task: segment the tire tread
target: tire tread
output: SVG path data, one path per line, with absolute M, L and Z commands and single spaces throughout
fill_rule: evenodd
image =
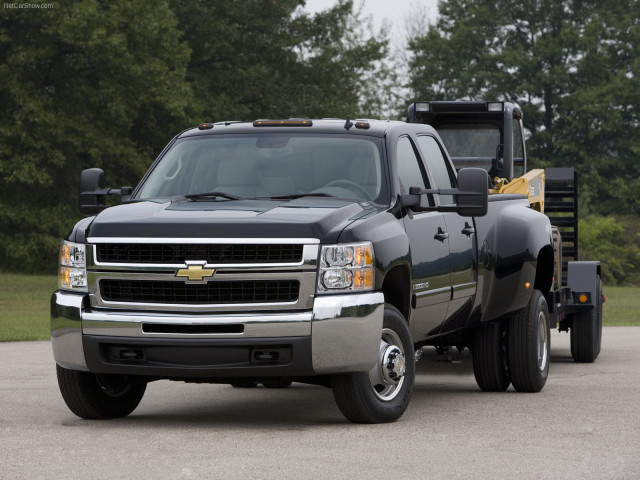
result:
M 509 371 L 514 388 L 520 392 L 539 392 L 543 388 L 547 378 L 550 359 L 547 356 L 547 368 L 544 374 L 540 371 L 537 361 L 537 338 L 539 306 L 546 313 L 547 323 L 547 340 L 548 356 L 550 352 L 549 317 L 545 299 L 540 291 L 535 289 L 527 307 L 517 312 L 511 319 L 507 328 L 508 342 L 507 350 Z
M 475 379 L 480 389 L 486 392 L 503 392 L 508 388 L 511 382 L 509 376 L 504 367 L 504 363 L 506 360 L 503 355 L 502 346 L 502 331 L 504 327 L 498 322 L 490 322 L 479 327 L 475 332 L 472 350 L 472 360 Z
M 56 364 L 57 377 L 60 391 L 65 402 L 70 410 L 80 418 L 89 419 L 105 419 L 125 417 L 135 410 L 142 398 L 146 389 L 145 383 L 131 385 L 130 390 L 120 397 L 111 397 L 103 392 L 97 381 L 95 374 L 87 372 L 70 370 Z

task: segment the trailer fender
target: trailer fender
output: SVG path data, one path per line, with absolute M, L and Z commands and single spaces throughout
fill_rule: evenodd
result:
M 570 288 L 571 292 L 582 293 L 589 293 L 591 296 L 591 303 L 594 303 L 597 287 L 597 281 L 601 274 L 601 266 L 599 261 L 568 261 L 567 280 L 567 286 Z

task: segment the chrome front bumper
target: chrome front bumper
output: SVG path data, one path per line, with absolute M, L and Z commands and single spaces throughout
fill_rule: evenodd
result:
M 128 339 L 169 342 L 173 339 L 188 349 L 184 342 L 189 340 L 226 339 L 229 344 L 237 343 L 245 345 L 271 338 L 310 338 L 313 372 L 318 375 L 331 373 L 368 371 L 376 364 L 383 323 L 384 297 L 380 292 L 362 294 L 318 296 L 314 300 L 312 310 L 300 312 L 264 312 L 252 314 L 239 313 L 223 314 L 184 314 L 137 312 L 117 310 L 95 310 L 88 306 L 87 296 L 56 291 L 51 298 L 51 335 L 54 357 L 58 364 L 68 369 L 89 371 L 83 345 L 83 335 L 112 342 Z M 242 325 L 242 333 L 188 333 L 189 329 L 176 333 L 176 326 L 223 326 Z M 144 330 L 144 325 L 172 326 L 172 333 L 150 333 Z

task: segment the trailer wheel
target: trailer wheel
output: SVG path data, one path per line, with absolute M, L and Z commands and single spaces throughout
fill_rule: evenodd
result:
M 69 370 L 56 364 L 58 384 L 64 400 L 70 410 L 79 417 L 86 419 L 108 419 L 125 417 L 135 410 L 142 398 L 146 389 L 146 382 L 131 382 L 126 376 L 118 375 L 97 375 L 89 372 Z
M 383 327 L 380 343 L 378 362 L 370 372 L 344 374 L 332 376 L 331 380 L 334 397 L 339 408 L 346 418 L 355 423 L 381 423 L 392 422 L 400 418 L 408 406 L 413 388 L 415 373 L 415 365 L 412 339 L 405 319 L 397 309 L 390 305 L 385 305 Z
M 481 390 L 488 392 L 501 392 L 506 390 L 509 386 L 511 382 L 508 370 L 506 348 L 507 343 L 505 326 L 500 322 L 487 322 L 475 330 L 474 335 L 472 349 L 471 347 L 473 368 L 476 381 Z
M 590 363 L 594 362 L 600 353 L 602 332 L 602 282 L 600 276 L 597 276 L 594 308 L 589 311 L 574 314 L 572 325 L 570 329 L 570 335 L 571 353 L 574 361 L 582 363 Z
M 537 392 L 541 390 L 546 382 L 548 374 L 550 359 L 550 326 L 548 309 L 545 298 L 540 291 L 535 289 L 527 307 L 521 310 L 511 318 L 507 328 L 507 354 L 509 371 L 514 388 L 520 392 Z

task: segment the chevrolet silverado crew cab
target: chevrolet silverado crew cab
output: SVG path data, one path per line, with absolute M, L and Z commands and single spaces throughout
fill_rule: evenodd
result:
M 350 421 L 366 423 L 392 422 L 404 413 L 412 394 L 416 362 L 423 346 L 471 348 L 476 381 L 482 390 L 505 391 L 511 384 L 517 391 L 534 392 L 543 389 L 549 369 L 549 314 L 545 298 L 552 286 L 554 266 L 553 239 L 548 217 L 531 208 L 525 195 L 488 195 L 488 175 L 480 168 L 455 169 L 436 130 L 429 125 L 382 121 L 292 120 L 210 123 L 182 132 L 169 143 L 136 188 L 106 189 L 102 169 L 85 169 L 80 178 L 80 208 L 90 216 L 78 222 L 60 248 L 59 287 L 51 299 L 51 336 L 61 394 L 71 411 L 82 418 L 111 418 L 129 415 L 140 402 L 148 382 L 163 379 L 248 386 L 286 387 L 297 381 L 330 387 L 341 411 Z M 106 208 L 105 194 L 120 193 L 125 203 Z

